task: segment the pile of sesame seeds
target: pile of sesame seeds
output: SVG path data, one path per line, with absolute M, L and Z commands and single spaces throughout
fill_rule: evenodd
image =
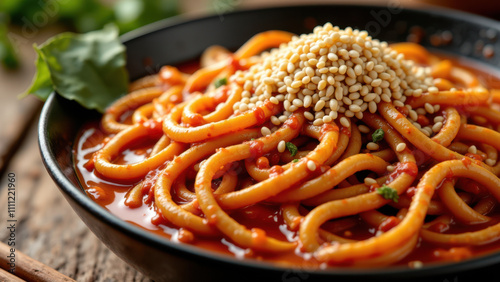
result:
M 329 23 L 314 29 L 313 33 L 293 37 L 291 41 L 261 55 L 261 62 L 252 66 L 249 70 L 237 72 L 229 79 L 243 86 L 242 99 L 232 107 L 236 115 L 253 109 L 268 100 L 275 104 L 283 104 L 284 112 L 271 118 L 271 122 L 277 126 L 284 122 L 293 112 L 301 108 L 305 109 L 305 117 L 316 125 L 330 123 L 340 117 L 339 121 L 344 126 L 350 126 L 348 118 L 354 117 L 361 119 L 365 111 L 376 113 L 378 104 L 382 101 L 391 102 L 398 107 L 404 107 L 407 97 L 420 95 L 425 92 L 434 92 L 438 90 L 433 83 L 429 68 L 415 65 L 413 61 L 405 60 L 403 55 L 391 49 L 387 43 L 371 38 L 367 32 L 349 28 L 341 29 Z M 416 111 L 410 108 L 410 118 L 417 118 Z M 428 106 L 436 110 L 432 104 Z

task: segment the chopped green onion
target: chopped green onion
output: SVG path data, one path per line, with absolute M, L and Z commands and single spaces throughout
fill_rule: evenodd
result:
M 383 185 L 383 186 L 379 188 L 376 190 L 378 194 L 379 194 L 386 199 L 394 201 L 396 203 L 397 203 L 399 199 L 399 195 L 398 195 L 396 190 L 386 185 Z
M 296 155 L 298 151 L 298 150 L 297 146 L 290 142 L 286 142 L 286 147 L 291 154 L 292 157 Z
M 372 133 L 372 138 L 373 142 L 377 143 L 377 142 L 381 141 L 384 137 L 385 132 L 384 132 L 382 128 L 381 130 L 379 127 L 379 129 L 375 130 L 373 134 Z
M 217 80 L 216 80 L 214 84 L 216 88 L 220 88 L 219 87 L 227 84 L 227 78 L 223 77 L 225 78 L 221 78 Z

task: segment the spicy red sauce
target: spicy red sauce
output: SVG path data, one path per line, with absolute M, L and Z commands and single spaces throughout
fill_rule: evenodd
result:
M 143 201 L 139 203 L 126 203 L 124 196 L 138 182 L 121 182 L 104 178 L 94 171 L 93 162 L 93 153 L 100 149 L 108 137 L 100 130 L 98 121 L 92 121 L 82 128 L 74 149 L 76 171 L 82 185 L 91 199 L 123 220 L 175 242 L 197 246 L 204 249 L 237 257 L 269 261 L 273 263 L 308 268 L 322 268 L 324 265 L 298 251 L 269 256 L 239 247 L 224 238 L 205 238 L 185 229 L 174 226 L 164 219 L 153 205 L 154 199 L 152 184 L 159 171 L 153 171 L 148 175 L 151 181 L 147 181 L 141 192 L 144 196 Z M 233 211 L 230 216 L 252 231 L 252 241 L 261 242 L 265 236 L 291 241 L 298 236 L 297 230 L 289 230 L 283 221 L 279 205 L 262 203 Z M 463 247 L 450 247 L 437 246 L 421 240 L 416 248 L 398 264 L 407 265 L 414 261 L 431 262 L 454 261 L 500 250 L 500 240 L 483 246 Z M 357 215 L 333 221 L 326 222 L 323 227 L 346 238 L 362 240 L 375 235 L 378 229 L 367 225 L 359 220 Z M 262 157 L 262 142 L 253 140 L 249 142 L 253 157 L 257 159 L 257 167 L 262 168 L 271 168 L 271 177 L 280 174 L 285 170 L 278 164 L 279 155 L 273 153 L 268 157 Z M 143 160 L 151 152 L 152 140 L 144 140 L 133 145 L 114 160 L 115 163 L 128 164 Z M 478 224 L 471 227 L 454 221 L 450 224 L 438 223 L 430 227 L 431 231 L 456 233 L 479 230 L 500 220 L 500 210 L 498 205 L 489 216 L 494 217 L 494 222 Z M 418 167 L 412 163 L 399 163 L 388 179 L 394 179 L 404 172 L 415 177 L 418 173 Z M 388 231 L 398 225 L 401 219 L 391 216 L 378 227 L 379 231 Z M 478 184 L 469 180 L 458 181 L 457 187 L 466 186 L 477 192 L 476 197 L 485 195 L 478 193 L 485 190 Z M 151 131 L 153 139 L 158 138 L 161 132 L 161 122 L 149 121 L 145 123 Z M 260 125 L 265 122 L 265 113 L 260 109 L 253 112 Z M 298 123 L 296 119 L 289 119 L 285 124 L 294 129 Z M 328 130 L 340 130 L 326 124 L 321 135 Z M 244 187 L 252 181 L 245 179 L 239 183 L 239 187 Z M 410 197 L 414 194 L 415 188 L 411 186 L 406 193 Z M 341 132 L 350 136 L 348 128 L 341 127 Z M 221 90 L 221 100 L 228 93 Z M 425 124 L 429 121 L 421 118 L 419 122 Z M 165 71 L 164 75 L 175 75 Z M 380 185 L 373 185 L 374 190 Z

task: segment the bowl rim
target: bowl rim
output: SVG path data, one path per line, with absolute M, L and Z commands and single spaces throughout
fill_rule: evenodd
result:
M 172 242 L 166 238 L 127 222 L 121 219 L 93 201 L 83 192 L 82 188 L 74 185 L 65 175 L 57 162 L 50 145 L 50 137 L 47 130 L 50 115 L 56 99 L 62 99 L 54 91 L 44 103 L 40 115 L 38 125 L 38 144 L 43 163 L 47 171 L 60 190 L 82 208 L 112 228 L 129 237 L 140 238 L 144 244 L 182 255 L 234 266 L 279 272 L 296 271 L 318 275 L 357 277 L 381 277 L 403 275 L 411 275 L 415 277 L 450 273 L 454 270 L 465 271 L 487 266 L 500 262 L 500 252 L 483 255 L 463 261 L 452 263 L 441 263 L 425 264 L 420 268 L 412 268 L 405 266 L 392 266 L 380 268 L 328 267 L 324 269 L 295 266 L 287 266 L 279 264 L 248 259 L 237 259 L 233 257 L 190 245 Z M 125 44 L 168 28 L 174 28 L 183 25 L 215 18 L 220 15 L 207 13 L 202 15 L 180 15 L 158 21 L 128 32 L 120 36 L 120 40 Z M 486 26 L 500 31 L 500 22 L 492 19 L 470 13 L 442 7 L 430 6 L 434 9 L 410 7 L 402 7 L 403 12 L 420 13 L 434 16 L 458 19 L 465 19 L 472 24 Z M 329 7 L 333 6 L 352 9 L 358 7 L 377 9 L 382 9 L 388 7 L 384 5 L 374 5 L 335 3 L 328 4 L 317 3 L 312 4 L 302 4 L 238 9 L 224 14 L 225 17 L 234 17 L 243 14 L 294 8 L 315 7 Z M 473 60 L 477 58 L 467 58 Z

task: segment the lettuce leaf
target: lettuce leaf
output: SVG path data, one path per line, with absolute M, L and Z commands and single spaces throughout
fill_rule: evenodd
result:
M 94 31 L 83 34 L 76 34 L 68 32 L 59 34 L 48 40 L 40 46 L 33 45 L 38 55 L 36 62 L 37 71 L 30 87 L 21 97 L 32 94 L 44 101 L 54 91 L 65 98 L 76 101 L 86 108 L 94 109 L 102 113 L 109 104 L 121 96 L 127 93 L 128 87 L 128 74 L 126 68 L 126 59 L 125 46 L 120 42 L 118 29 L 114 25 L 109 25 L 100 30 Z

